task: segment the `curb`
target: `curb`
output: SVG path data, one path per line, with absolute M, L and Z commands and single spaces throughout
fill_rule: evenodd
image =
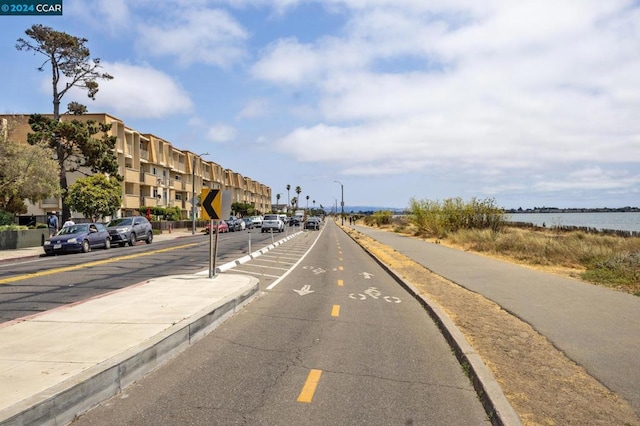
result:
M 84 371 L 80 374 L 29 398 L 12 407 L 0 412 L 0 426 L 14 426 L 30 424 L 47 425 L 69 424 L 78 416 L 111 397 L 120 393 L 128 386 L 173 358 L 207 335 L 259 295 L 259 281 L 251 276 L 250 283 L 215 305 L 201 310 L 181 323 L 170 327 L 147 341 Z
M 521 420 L 507 399 L 498 383 L 479 355 L 468 342 L 462 333 L 444 311 L 432 300 L 426 296 L 422 295 L 408 282 L 404 280 L 400 274 L 396 272 L 371 252 L 365 248 L 354 238 L 349 233 L 344 232 L 368 254 L 422 305 L 439 327 L 450 346 L 454 351 L 459 362 L 464 367 L 468 367 L 468 374 L 471 379 L 477 394 L 492 424 L 496 426 L 522 426 Z

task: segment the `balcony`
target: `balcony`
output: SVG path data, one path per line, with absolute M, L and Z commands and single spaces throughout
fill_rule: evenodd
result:
M 140 174 L 138 170 L 127 168 L 126 170 L 125 168 L 125 173 L 124 178 L 125 182 L 134 183 L 139 183 L 140 179 Z
M 122 201 L 122 206 L 125 208 L 139 208 L 140 206 L 140 197 L 139 195 L 129 194 L 125 194 Z
M 157 176 L 150 173 L 147 173 L 143 172 L 141 173 L 140 174 L 140 183 L 144 185 L 150 186 L 154 186 L 158 185 L 158 178 Z
M 159 201 L 157 198 L 149 196 L 141 196 L 140 199 L 140 206 L 154 206 L 158 205 Z

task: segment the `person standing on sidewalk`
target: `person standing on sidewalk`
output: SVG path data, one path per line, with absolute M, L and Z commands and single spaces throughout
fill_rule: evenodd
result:
M 55 211 L 52 211 L 49 215 L 47 223 L 48 223 L 49 234 L 50 236 L 51 237 L 57 233 L 59 224 L 57 216 Z

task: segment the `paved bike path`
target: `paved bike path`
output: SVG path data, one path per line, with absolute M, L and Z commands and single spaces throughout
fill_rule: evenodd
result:
M 355 226 L 355 229 L 394 249 L 421 264 L 433 272 L 470 290 L 481 294 L 528 323 L 567 355 L 610 389 L 626 399 L 640 415 L 640 297 L 596 286 L 577 280 L 558 276 L 414 238 L 363 226 Z

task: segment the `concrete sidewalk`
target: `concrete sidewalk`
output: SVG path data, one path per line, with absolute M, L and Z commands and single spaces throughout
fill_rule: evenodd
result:
M 208 270 L 200 274 L 170 276 L 153 279 L 85 301 L 6 323 L 0 325 L 0 425 L 20 425 L 27 424 L 50 425 L 68 424 L 77 415 L 121 391 L 127 386 L 176 355 L 207 334 L 259 294 L 258 279 L 247 275 L 223 274 L 208 279 Z M 36 257 L 43 253 L 41 247 L 0 252 L 0 260 Z M 156 235 L 155 241 L 193 235 L 185 230 L 170 234 Z M 250 255 L 255 258 L 296 235 L 291 235 Z M 242 259 L 220 266 L 217 270 L 228 270 L 243 260 Z
M 421 264 L 435 273 L 486 297 L 528 323 L 603 384 L 629 401 L 633 408 L 640 414 L 640 297 L 607 289 L 572 279 L 566 278 L 435 244 L 410 237 L 362 226 L 354 226 L 356 230 L 365 234 L 392 248 Z

